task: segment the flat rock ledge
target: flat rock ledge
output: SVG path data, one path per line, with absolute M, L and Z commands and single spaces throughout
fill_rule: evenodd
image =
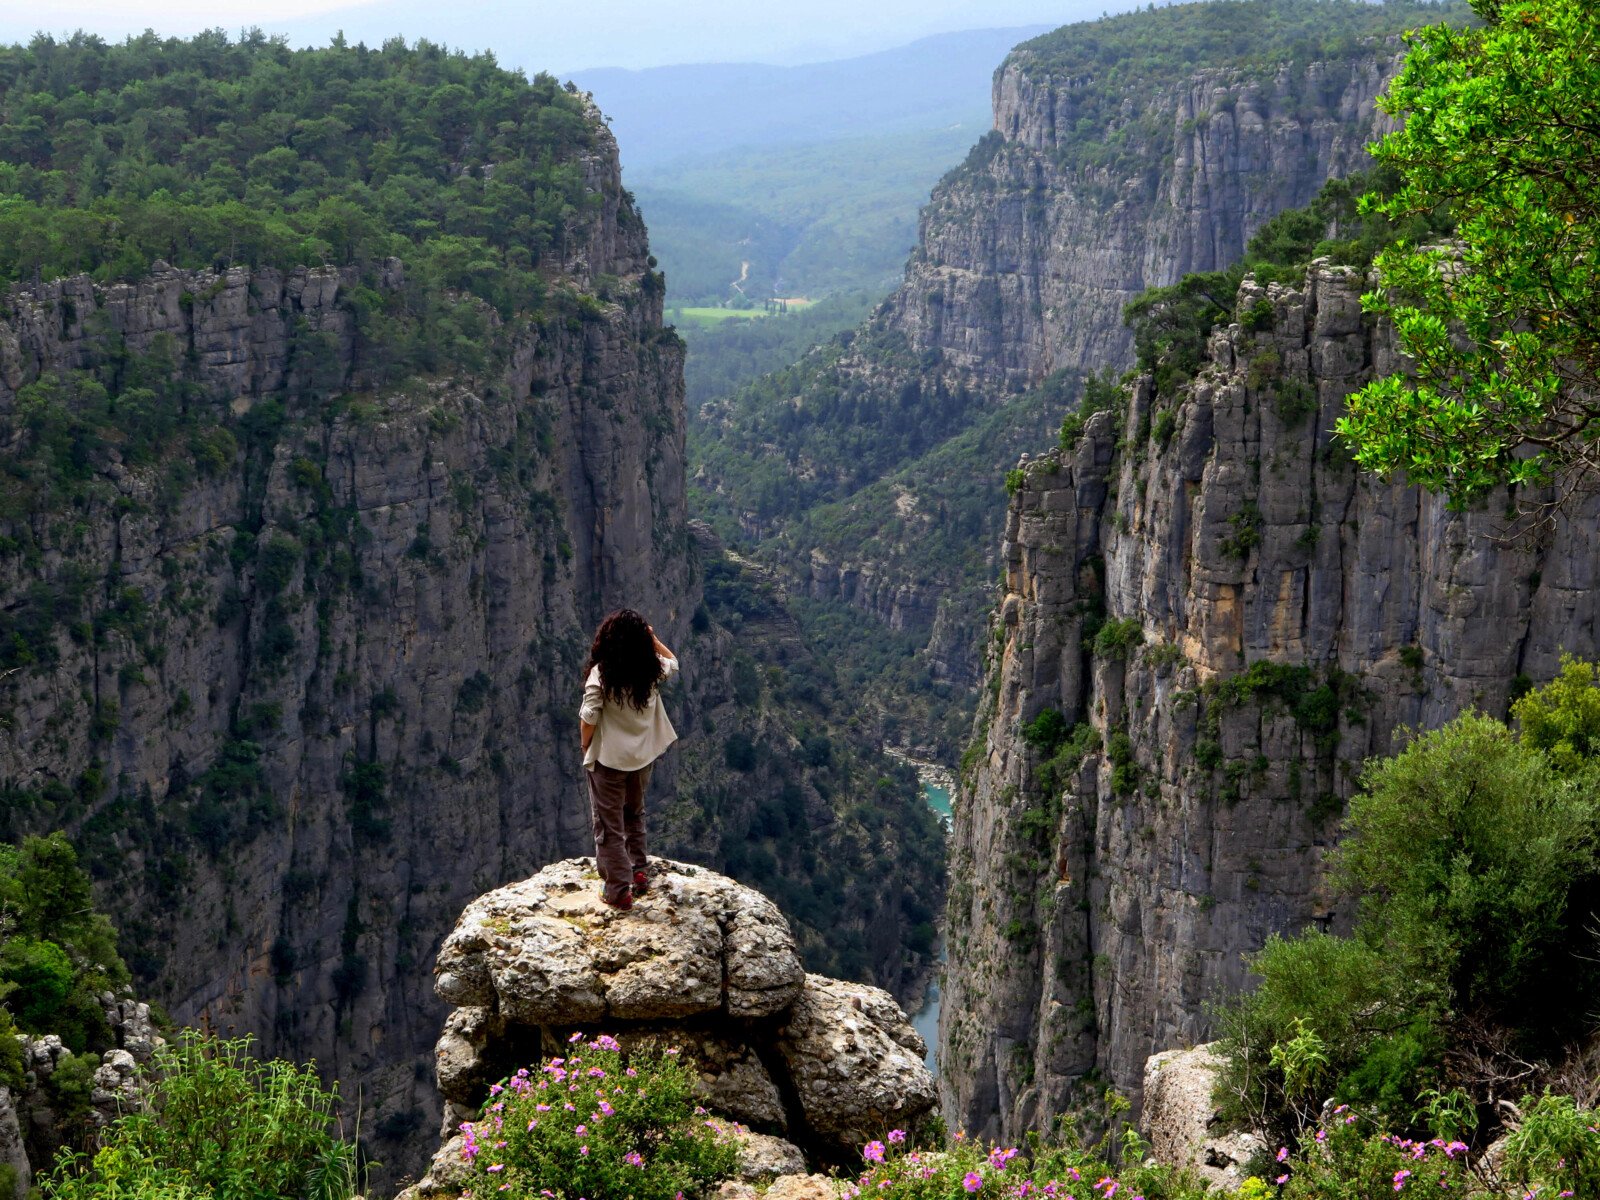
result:
M 804 973 L 787 920 L 767 897 L 711 870 L 663 859 L 651 859 L 652 890 L 624 914 L 603 904 L 593 859 L 575 858 L 549 865 L 530 878 L 486 894 L 469 904 L 437 955 L 435 990 L 454 1006 L 436 1048 L 437 1084 L 446 1102 L 440 1147 L 426 1176 L 403 1195 L 412 1199 L 457 1194 L 465 1181 L 457 1127 L 474 1116 L 494 1082 L 563 1050 L 572 1032 L 609 1033 L 629 1052 L 674 1047 L 699 1071 L 702 1102 L 712 1111 L 747 1127 L 741 1173 L 748 1180 L 802 1179 L 809 1164 L 853 1160 L 860 1143 L 914 1123 L 937 1104 L 936 1084 L 924 1065 L 925 1045 L 893 998 L 882 989 Z

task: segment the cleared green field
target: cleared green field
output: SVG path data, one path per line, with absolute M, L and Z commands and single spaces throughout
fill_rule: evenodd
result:
M 666 314 L 667 320 L 672 323 L 690 322 L 706 327 L 713 327 L 729 320 L 761 318 L 768 315 L 759 309 L 742 310 L 718 307 L 675 307 L 669 309 Z

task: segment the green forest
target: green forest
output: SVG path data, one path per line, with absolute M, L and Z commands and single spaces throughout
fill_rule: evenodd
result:
M 0 282 L 89 273 L 101 280 L 134 279 L 158 259 L 180 267 L 355 265 L 370 271 L 392 256 L 432 285 L 474 292 L 503 310 L 537 307 L 545 275 L 559 272 L 570 222 L 597 200 L 584 187 L 579 158 L 595 136 L 582 101 L 545 74 L 532 79 L 499 68 L 492 58 L 396 38 L 378 48 L 342 45 L 301 52 L 257 30 L 234 42 L 218 31 L 187 40 L 146 35 L 115 45 L 85 34 L 0 49 Z

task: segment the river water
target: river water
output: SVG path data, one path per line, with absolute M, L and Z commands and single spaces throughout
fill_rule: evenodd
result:
M 938 1077 L 937 1049 L 940 1002 L 940 988 L 937 976 L 928 984 L 923 1005 L 911 1018 L 912 1026 L 923 1038 L 928 1047 L 926 1064 L 931 1073 Z M 950 828 L 952 814 L 950 789 L 923 775 L 924 796 L 929 805 L 940 818 L 946 830 Z M 945 960 L 945 950 L 941 944 L 940 953 L 941 968 Z

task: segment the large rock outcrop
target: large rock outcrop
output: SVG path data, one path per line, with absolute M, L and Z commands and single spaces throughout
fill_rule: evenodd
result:
M 1073 449 L 1029 462 L 1007 515 L 1003 585 L 975 754 L 955 802 L 947 983 L 941 1024 L 943 1105 L 950 1121 L 1004 1137 L 1043 1123 L 1072 1102 L 1077 1082 L 1094 1069 L 1137 1098 L 1148 1055 L 1206 1039 L 1206 1004 L 1244 985 L 1243 957 L 1273 933 L 1348 922 L 1326 886 L 1322 862 L 1366 757 L 1393 752 L 1402 728 L 1435 728 L 1469 706 L 1502 715 L 1518 683 L 1552 678 L 1563 650 L 1592 658 L 1600 649 L 1592 599 L 1600 582 L 1599 498 L 1578 500 L 1535 540 L 1506 541 L 1508 497 L 1499 494 L 1468 513 L 1450 512 L 1441 499 L 1358 473 L 1330 431 L 1349 393 L 1399 365 L 1387 331 L 1362 319 L 1360 273 L 1319 261 L 1297 289 L 1246 283 L 1237 298 L 1241 320 L 1214 332 L 1202 373 L 1176 395 L 1157 395 L 1147 378 L 1129 388 L 1124 411 L 1096 414 Z M 1060 738 L 1032 724 L 1048 708 L 1061 713 Z
M 714 872 L 669 860 L 651 859 L 652 890 L 624 914 L 602 904 L 593 860 L 578 858 L 549 865 L 530 878 L 486 894 L 470 904 L 440 950 L 434 987 L 442 1000 L 456 1005 L 436 1048 L 436 1079 L 446 1103 L 441 1147 L 415 1195 L 445 1194 L 460 1183 L 461 1141 L 457 1126 L 477 1113 L 492 1083 L 561 1051 L 574 1032 L 609 1034 L 627 1050 L 675 1047 L 699 1069 L 702 1100 L 712 1111 L 749 1126 L 745 1167 L 750 1176 L 797 1175 L 796 1146 L 825 1162 L 841 1158 L 890 1127 L 912 1124 L 936 1104 L 935 1084 L 922 1061 L 927 1049 L 891 996 L 878 988 L 804 974 L 786 919 L 765 896 Z

